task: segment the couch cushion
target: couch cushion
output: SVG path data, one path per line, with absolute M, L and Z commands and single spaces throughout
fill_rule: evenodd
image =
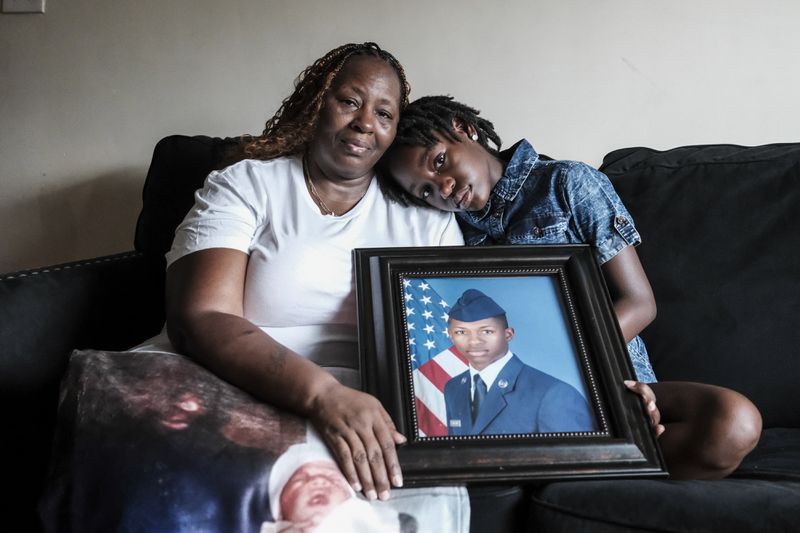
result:
M 537 526 L 536 531 L 603 532 L 638 531 L 678 532 L 693 531 L 752 531 L 791 532 L 800 530 L 800 482 L 755 480 L 749 479 L 727 479 L 718 481 L 681 481 L 635 480 L 568 482 L 552 483 L 542 488 L 533 495 L 531 501 L 531 515 Z
M 162 258 L 171 246 L 175 230 L 193 204 L 195 191 L 202 186 L 207 175 L 213 170 L 218 169 L 235 159 L 240 144 L 238 138 L 216 138 L 201 136 L 171 135 L 157 142 L 143 190 L 143 207 L 137 222 L 135 240 L 135 249 L 150 256 Z
M 800 373 L 800 327 L 796 327 L 800 309 L 800 219 L 796 212 L 800 202 L 800 143 L 745 147 L 729 145 L 688 146 L 661 152 L 646 148 L 629 148 L 608 153 L 601 168 L 609 176 L 633 216 L 644 239 L 638 251 L 653 287 L 658 305 L 658 318 L 642 333 L 660 380 L 692 380 L 728 386 L 749 396 L 762 412 L 765 427 L 800 427 L 796 378 Z
M 557 482 L 535 489 L 532 498 L 531 514 L 540 531 L 620 531 L 629 529 L 655 531 L 800 531 L 800 428 L 775 428 L 765 430 L 758 445 L 731 477 L 717 481 L 630 480 Z
M 773 479 L 800 482 L 800 429 L 794 428 L 772 428 L 764 431 L 757 446 L 744 460 L 737 470 L 733 473 L 732 477 L 756 479 Z M 800 502 L 798 502 L 798 513 L 800 513 Z

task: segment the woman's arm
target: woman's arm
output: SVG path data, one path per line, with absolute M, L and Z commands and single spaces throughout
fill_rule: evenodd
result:
M 344 386 L 325 370 L 286 348 L 243 317 L 243 297 L 248 256 L 239 250 L 215 248 L 195 252 L 181 258 L 169 267 L 166 280 L 167 328 L 169 338 L 178 351 L 190 355 L 219 376 L 265 401 L 311 419 L 333 450 L 346 477 L 356 490 L 362 490 L 370 498 L 387 498 L 391 480 L 396 487 L 403 484 L 394 445 L 404 442 L 405 438 L 397 432 L 390 418 L 377 399 L 369 395 Z
M 656 315 L 656 305 L 652 289 L 634 247 L 628 245 L 614 257 L 605 263 L 602 268 L 612 299 L 616 315 L 626 343 L 630 341 L 652 322 Z

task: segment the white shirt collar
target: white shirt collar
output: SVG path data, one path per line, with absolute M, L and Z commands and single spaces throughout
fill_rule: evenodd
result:
M 480 374 L 481 378 L 487 386 L 487 391 L 490 390 L 494 382 L 498 375 L 511 358 L 513 354 L 509 350 L 504 356 L 492 363 L 482 370 L 478 371 L 470 365 L 469 367 L 470 375 L 471 390 L 474 390 L 474 374 Z

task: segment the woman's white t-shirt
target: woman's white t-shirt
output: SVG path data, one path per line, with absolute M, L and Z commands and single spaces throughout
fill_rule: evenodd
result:
M 195 205 L 177 229 L 173 245 L 167 256 L 167 265 L 190 253 L 209 248 L 231 248 L 249 254 L 244 297 L 244 316 L 287 347 L 329 369 L 346 385 L 359 386 L 355 289 L 352 259 L 352 249 L 373 247 L 462 245 L 463 238 L 453 214 L 414 206 L 404 207 L 386 198 L 374 179 L 361 201 L 352 210 L 341 216 L 322 215 L 308 193 L 300 157 L 285 157 L 267 161 L 246 160 L 209 175 L 203 188 L 196 193 Z

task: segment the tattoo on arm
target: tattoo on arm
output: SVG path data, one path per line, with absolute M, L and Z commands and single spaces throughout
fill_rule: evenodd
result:
M 276 349 L 271 358 L 270 364 L 272 372 L 279 373 L 283 371 L 286 365 L 286 360 L 288 356 L 288 351 L 283 345 L 277 344 Z

